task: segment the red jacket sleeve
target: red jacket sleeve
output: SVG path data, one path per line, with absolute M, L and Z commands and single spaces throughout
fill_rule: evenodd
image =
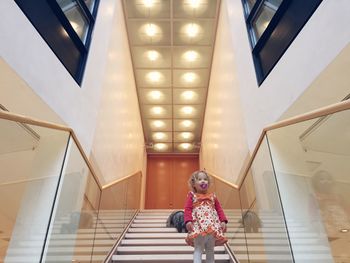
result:
M 215 195 L 215 208 L 219 217 L 220 222 L 224 222 L 227 223 L 228 221 L 222 208 L 220 203 L 216 197 Z
M 190 221 L 192 222 L 193 220 L 192 216 L 193 204 L 193 195 L 190 191 L 187 196 L 186 203 L 185 201 L 184 214 L 184 220 L 185 224 Z

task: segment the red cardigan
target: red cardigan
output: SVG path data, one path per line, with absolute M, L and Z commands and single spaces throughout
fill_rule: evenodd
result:
M 192 216 L 193 204 L 193 193 L 191 192 L 189 192 L 185 203 L 184 214 L 184 218 L 185 224 L 190 221 L 192 222 L 193 220 Z M 220 203 L 216 197 L 215 195 L 215 208 L 219 217 L 220 222 L 224 222 L 227 223 L 228 221 L 222 208 Z

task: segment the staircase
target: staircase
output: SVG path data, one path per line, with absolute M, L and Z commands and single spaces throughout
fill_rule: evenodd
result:
M 186 233 L 177 233 L 176 228 L 166 228 L 166 221 L 172 210 L 142 210 L 135 218 L 112 258 L 112 262 L 155 262 L 159 263 L 172 262 L 193 262 L 193 248 L 187 245 L 184 240 Z M 69 222 L 69 217 L 62 217 L 55 221 L 50 237 L 49 248 L 44 262 L 65 263 L 70 262 L 89 263 L 99 263 L 103 261 L 131 217 L 134 211 L 126 216 L 124 212 L 110 210 L 100 211 L 97 229 L 91 228 L 80 229 L 74 234 L 62 234 L 62 227 Z M 240 263 L 291 263 L 290 249 L 282 216 L 272 211 L 261 211 L 259 215 L 263 224 L 258 233 L 244 233 L 244 229 L 239 221 L 241 219 L 239 210 L 224 209 L 229 221 L 226 235 L 229 239 L 229 244 Z M 288 219 L 289 235 L 293 242 L 294 257 L 298 263 L 328 263 L 333 261 L 329 246 L 321 241 L 327 241 L 327 237 L 321 237 L 312 230 L 312 226 L 298 220 Z M 17 247 L 8 251 L 6 262 L 38 262 L 36 255 L 40 254 L 42 247 L 42 235 L 32 235 L 18 242 Z M 215 263 L 226 262 L 232 262 L 224 247 L 215 247 Z M 91 258 L 91 250 L 95 251 Z
M 112 262 L 118 263 L 127 262 L 155 262 L 159 263 L 174 262 L 179 262 L 188 263 L 193 262 L 193 248 L 187 245 L 185 242 L 186 233 L 178 233 L 175 228 L 166 228 L 166 221 L 169 215 L 174 210 L 144 210 L 139 212 L 125 236 L 112 259 Z M 227 254 L 224 246 L 215 247 L 215 263 L 225 263 L 232 262 L 228 254 Z M 203 255 L 203 260 L 205 259 L 205 255 Z

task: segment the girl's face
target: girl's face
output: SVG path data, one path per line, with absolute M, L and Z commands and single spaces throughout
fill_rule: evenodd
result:
M 209 179 L 205 173 L 199 173 L 198 176 L 195 181 L 194 187 L 198 193 L 206 193 L 208 189 L 209 185 Z

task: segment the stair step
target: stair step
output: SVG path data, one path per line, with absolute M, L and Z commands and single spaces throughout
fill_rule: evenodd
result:
M 177 233 L 177 230 L 173 227 L 169 228 L 129 228 L 128 232 L 131 233 L 150 233 L 148 232 L 157 233 Z
M 152 246 L 153 245 L 187 245 L 184 239 L 124 239 L 121 241 L 121 245 L 125 246 L 132 245 L 144 245 L 142 246 L 148 245 Z
M 149 255 L 145 255 L 141 254 L 143 255 L 114 255 L 112 259 L 112 262 L 154 262 L 156 261 L 160 263 L 161 262 L 193 262 L 193 255 L 191 254 L 171 254 Z M 215 254 L 215 262 L 218 263 L 223 262 L 227 263 L 230 257 L 226 254 Z M 205 255 L 203 255 L 202 259 L 205 260 Z
M 274 254 L 281 253 L 290 253 L 290 246 L 287 245 L 283 246 L 255 246 L 249 245 L 248 249 L 250 254 L 256 253 L 258 254 L 262 252 L 266 252 Z M 298 253 L 302 252 L 319 253 L 328 253 L 329 251 L 329 247 L 323 246 L 312 245 L 308 246 L 293 246 L 293 251 Z M 245 246 L 234 246 L 234 251 L 237 255 L 241 252 L 247 253 L 247 247 Z
M 49 256 L 45 257 L 45 262 L 63 263 L 72 262 L 86 263 L 91 262 L 103 262 L 106 256 L 104 255 L 93 256 L 92 260 L 90 255 L 86 256 L 82 255 L 68 256 L 59 256 L 55 255 L 57 256 Z M 10 257 L 6 257 L 6 262 L 12 263 L 20 263 L 37 262 L 39 261 L 38 257 L 18 256 L 12 256 Z
M 125 236 L 126 239 L 131 239 L 136 238 L 134 239 L 146 238 L 150 239 L 152 238 L 157 239 L 155 238 L 162 239 L 175 238 L 182 239 L 186 239 L 184 238 L 188 235 L 185 233 L 126 233 Z
M 292 260 L 291 255 L 287 254 L 285 255 L 263 254 L 249 254 L 249 258 L 250 262 L 271 262 L 282 263 L 286 262 L 287 263 L 292 262 Z M 294 254 L 295 260 L 295 262 L 304 262 L 311 263 L 309 262 L 321 263 L 325 263 L 334 262 L 334 261 L 333 257 L 329 254 L 296 254 L 295 256 Z M 242 255 L 238 254 L 236 256 L 239 261 L 248 260 L 248 256 L 246 255 Z
M 158 228 L 159 227 L 164 227 L 165 229 L 166 225 L 165 223 L 133 223 L 131 226 L 131 228 L 137 228 L 152 227 Z
M 172 253 L 193 253 L 194 248 L 189 246 L 122 246 L 117 249 L 118 254 L 132 253 L 133 254 L 146 254 L 153 253 L 157 252 L 158 254 L 167 253 L 167 254 Z M 215 253 L 224 253 L 226 249 L 222 246 L 218 246 L 220 247 L 215 247 Z
M 162 219 L 152 219 L 144 220 L 140 219 L 136 219 L 132 222 L 135 223 L 166 223 L 166 220 Z

